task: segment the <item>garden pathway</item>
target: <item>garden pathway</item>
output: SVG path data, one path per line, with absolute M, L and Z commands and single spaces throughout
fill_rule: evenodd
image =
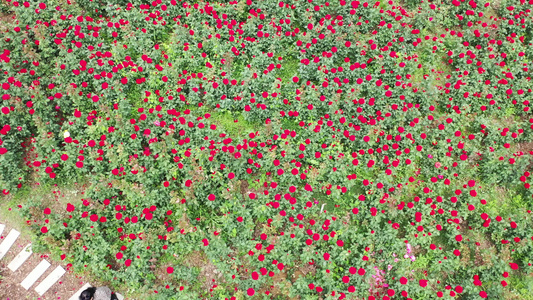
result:
M 7 282 L 12 282 L 10 288 L 0 287 L 0 300 L 9 300 L 28 299 L 62 299 L 77 300 L 82 291 L 91 285 L 86 283 L 74 293 L 70 290 L 57 287 L 62 284 L 61 280 L 66 271 L 62 266 L 47 260 L 47 256 L 40 256 L 32 252 L 31 247 L 31 243 L 27 243 L 24 247 L 20 245 L 13 247 L 16 243 L 21 233 L 13 228 L 6 230 L 6 225 L 0 223 L 0 266 L 4 264 L 5 260 L 10 261 L 7 267 L 10 271 L 3 272 L 0 277 L 0 284 Z M 121 300 L 125 298 L 117 293 L 117 297 Z M 16 285 L 12 284 L 15 282 L 19 283 Z M 71 279 L 70 282 L 77 282 Z M 22 248 L 20 251 L 16 248 Z

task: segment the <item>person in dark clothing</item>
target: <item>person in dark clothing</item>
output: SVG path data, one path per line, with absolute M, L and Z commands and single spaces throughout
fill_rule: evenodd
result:
M 100 288 L 93 287 L 89 287 L 80 294 L 79 300 L 99 300 L 103 299 L 118 300 L 118 299 L 115 293 L 111 293 L 111 291 L 106 287 L 98 287 Z M 96 297 L 99 299 L 94 298 L 96 293 Z M 98 291 L 100 293 L 97 293 L 97 289 Z
M 79 299 L 80 300 L 92 300 L 93 297 L 96 290 L 96 287 L 89 287 L 80 294 Z

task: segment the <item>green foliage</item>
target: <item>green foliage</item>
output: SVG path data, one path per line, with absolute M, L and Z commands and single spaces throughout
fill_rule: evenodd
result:
M 292 1 L 288 2 L 243 0 L 225 2 L 183 1 L 79 1 L 73 2 L 55 1 L 2 3 L 3 12 L 13 12 L 16 22 L 2 22 L 1 54 L 0 186 L 10 208 L 20 204 L 20 215 L 36 237 L 35 248 L 51 252 L 78 272 L 87 272 L 142 299 L 247 298 L 283 299 L 298 296 L 303 299 L 378 298 L 504 298 L 506 294 L 525 299 L 530 288 L 532 240 L 531 144 L 530 77 L 531 3 L 507 1 L 487 5 L 473 1 L 426 2 Z

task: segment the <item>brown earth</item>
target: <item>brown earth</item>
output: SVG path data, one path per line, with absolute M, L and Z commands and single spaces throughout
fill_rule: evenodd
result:
M 201 285 L 202 290 L 207 291 L 211 291 L 213 285 L 217 285 L 224 282 L 223 274 L 218 270 L 214 264 L 209 261 L 205 252 L 201 251 L 192 251 L 187 257 L 184 261 L 184 264 L 189 267 L 195 267 L 200 268 L 200 273 L 197 278 Z

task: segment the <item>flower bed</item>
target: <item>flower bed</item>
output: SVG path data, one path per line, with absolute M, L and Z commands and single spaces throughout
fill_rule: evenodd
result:
M 102 1 L 8 2 L 3 9 L 15 16 L 15 23 L 1 23 L 0 58 L 2 96 L 0 120 L 0 187 L 5 195 L 26 189 L 25 183 L 56 184 L 88 179 L 88 189 L 74 201 L 52 205 L 34 198 L 20 204 L 21 212 L 45 244 L 52 245 L 76 271 L 89 271 L 118 285 L 167 299 L 269 297 L 312 299 L 397 299 L 526 297 L 530 280 L 533 236 L 530 181 L 532 115 L 530 111 L 531 17 L 532 1 L 501 1 L 497 4 L 476 1 L 408 2 L 321 1 L 313 0 L 269 1 L 245 0 L 218 3 L 173 1 L 134 2 L 119 1 L 109 6 Z

